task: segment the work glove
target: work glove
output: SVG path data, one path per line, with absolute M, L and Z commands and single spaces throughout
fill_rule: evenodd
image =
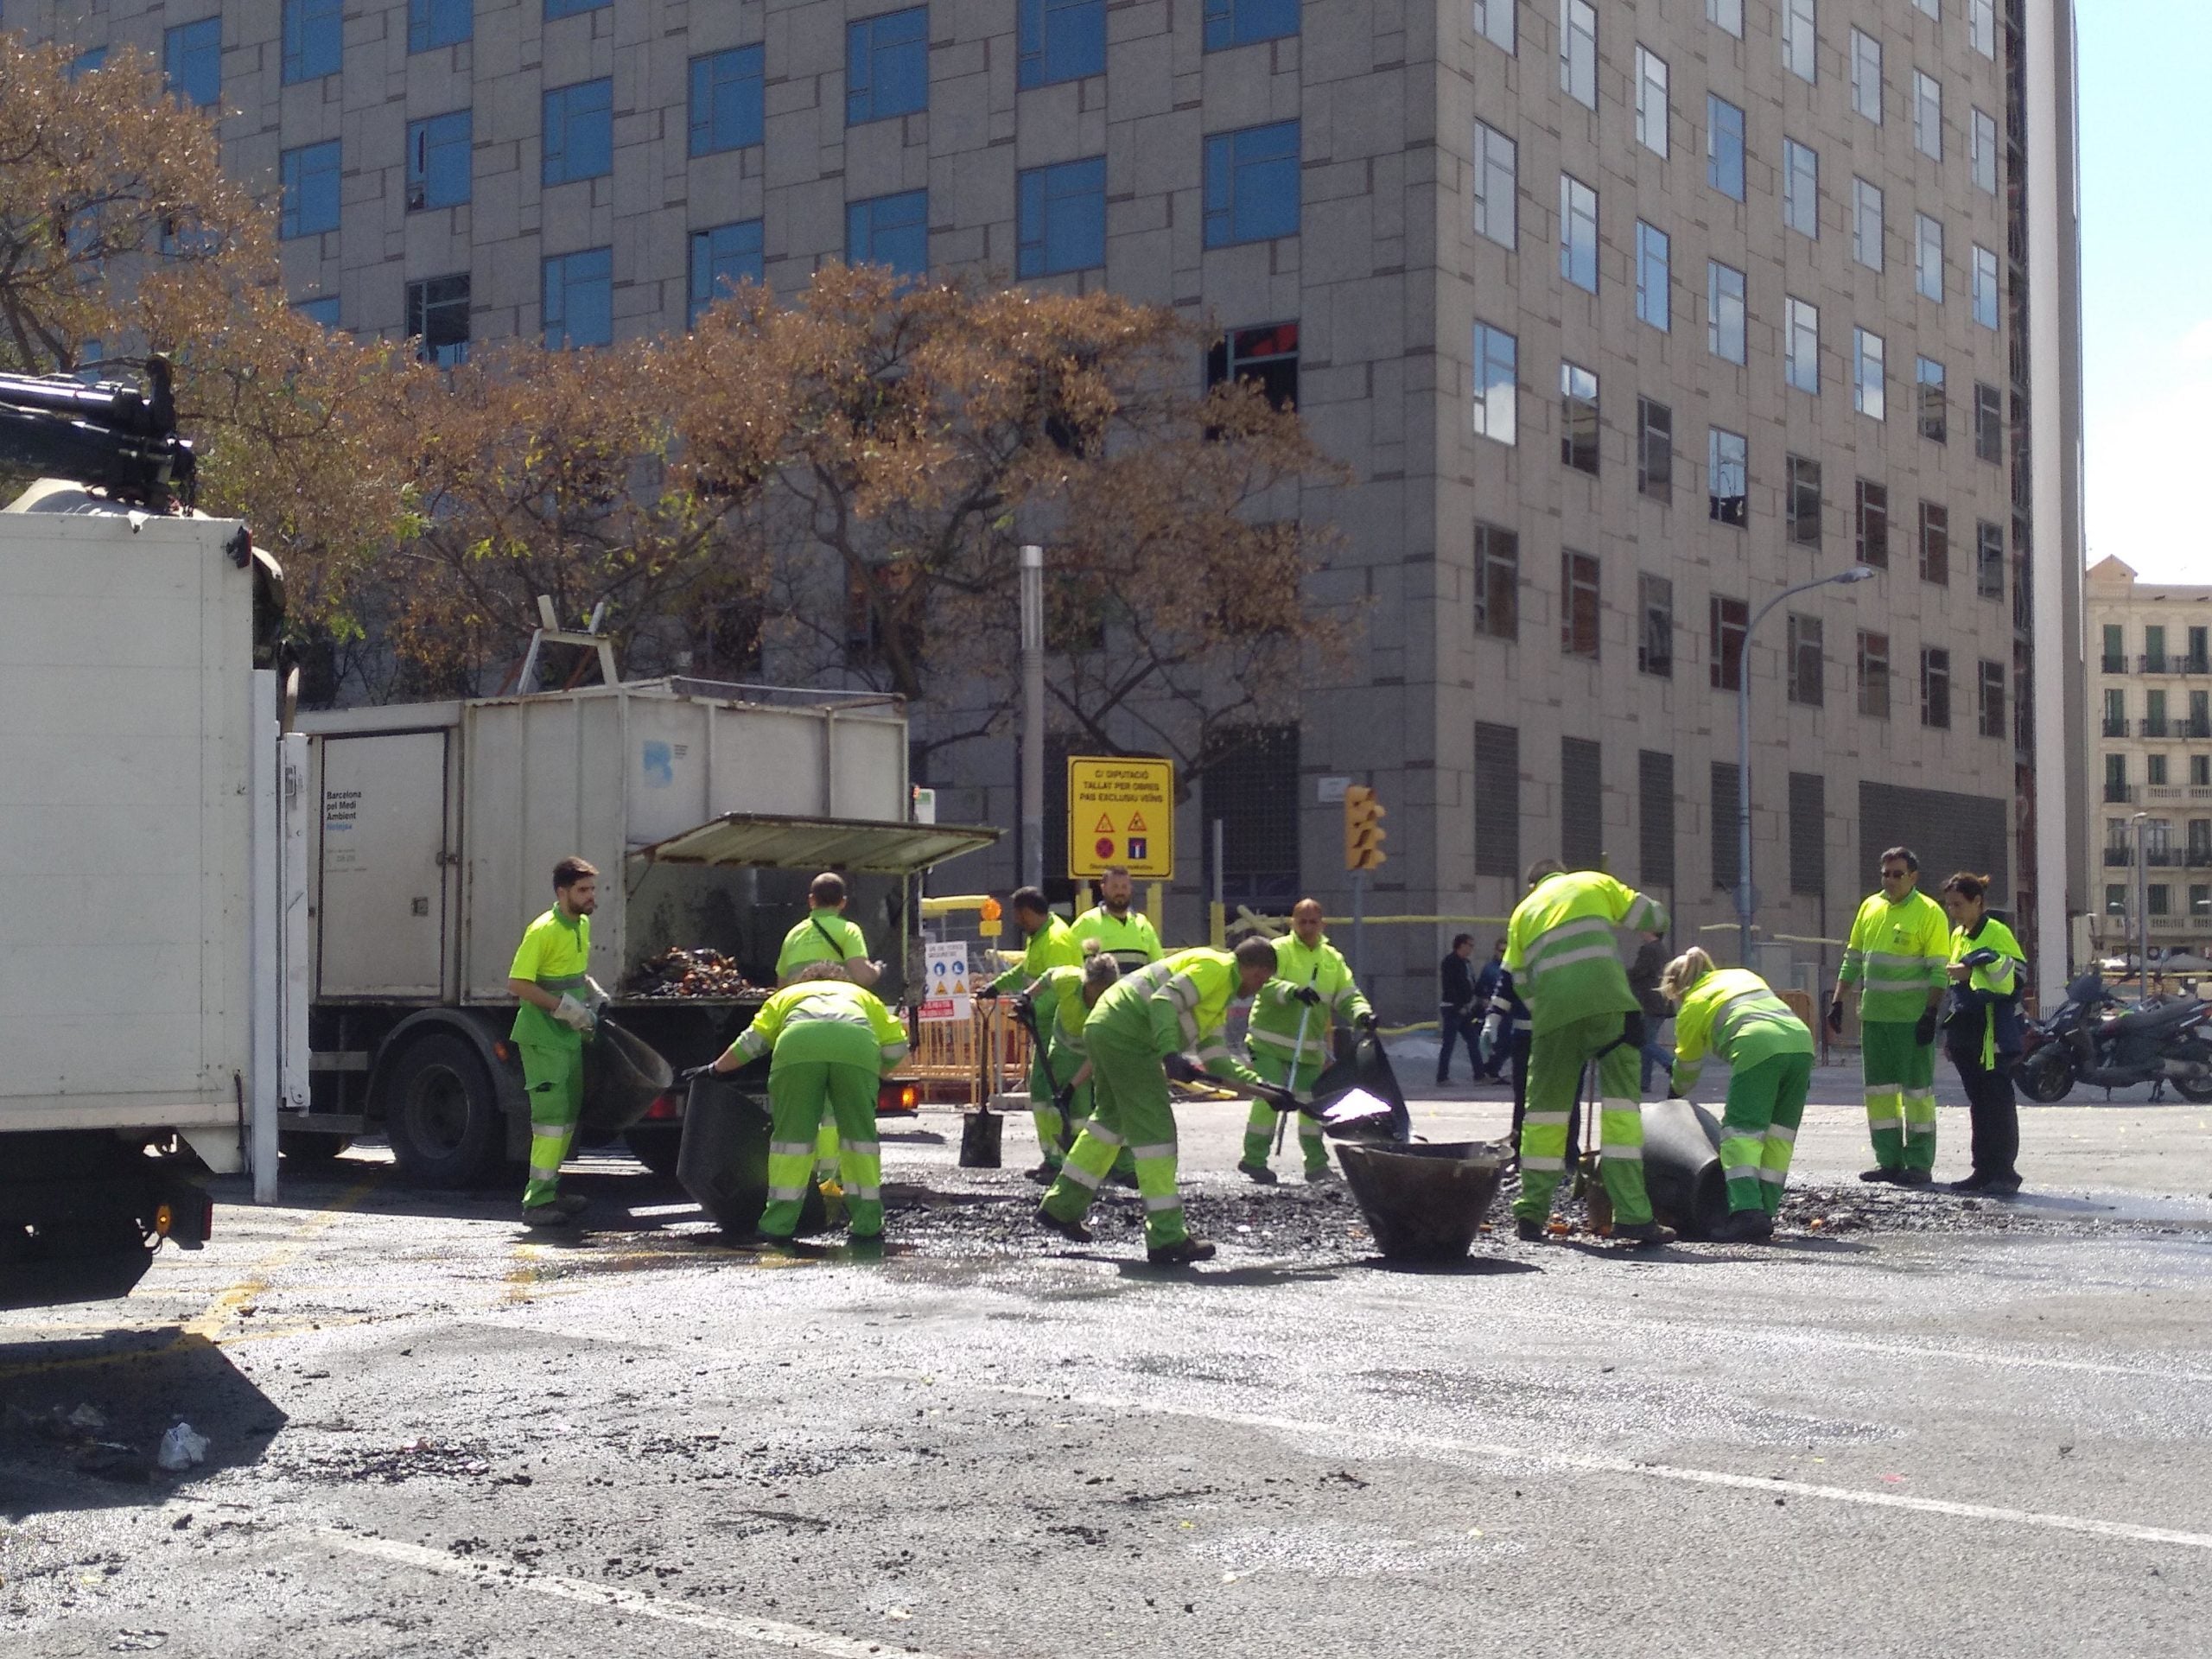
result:
M 1033 1012 L 1033 1001 L 1029 994 L 1025 992 L 1015 995 L 1010 1001 L 1010 1005 L 1017 1019 L 1026 1021 L 1031 1019 Z
M 1339 1027 L 1333 1029 L 1331 1033 L 1332 1059 L 1342 1060 L 1350 1058 L 1355 1050 L 1357 1043 L 1355 1033 L 1348 1028 Z
M 1937 1029 L 1937 1013 L 1934 1008 L 1929 1008 L 1923 1011 L 1915 1026 L 1915 1040 L 1917 1045 L 1925 1046 L 1932 1044 Z
M 1640 1050 L 1644 1045 L 1646 1035 L 1646 1022 L 1644 1014 L 1639 1008 L 1624 1014 L 1622 1041 L 1624 1046 Z
M 713 1062 L 691 1066 L 677 1071 L 676 1081 L 687 1089 L 699 1079 L 716 1075 Z
M 1251 1092 L 1255 1099 L 1279 1112 L 1284 1112 L 1300 1109 L 1303 1103 L 1293 1090 L 1281 1086 L 1263 1084 L 1253 1086 Z
M 554 1019 L 580 1033 L 590 1033 L 596 1024 L 593 1011 L 572 993 L 564 993 L 552 1013 Z
M 1826 1021 L 1827 1027 L 1831 1033 L 1840 1036 L 1842 1033 L 1844 1026 L 1844 1003 L 1841 995 L 1833 997 L 1827 1008 Z
M 995 982 L 987 982 L 975 989 L 973 995 L 976 1001 L 995 1001 L 1001 996 L 1001 990 Z
M 1310 1007 L 1319 1006 L 1323 999 L 1314 987 L 1308 985 L 1297 987 L 1289 993 L 1292 999 Z
M 1362 1013 L 1355 1017 L 1353 1024 L 1357 1030 L 1363 1033 L 1374 1033 L 1379 1027 L 1379 1019 L 1371 1009 Z
M 1065 1117 L 1070 1113 L 1075 1092 L 1074 1086 L 1071 1084 L 1063 1086 L 1054 1090 L 1052 1096 L 1052 1107 Z
M 1486 1018 L 1482 1029 L 1482 1039 L 1486 1052 L 1494 1053 L 1503 1039 L 1503 1014 L 1493 1012 Z
M 595 1020 L 611 1001 L 611 995 L 593 978 L 587 975 L 585 983 L 588 995 L 586 1001 Z
M 1178 1052 L 1165 1056 L 1162 1064 L 1166 1076 L 1173 1081 L 1185 1083 L 1195 1081 L 1198 1075 L 1198 1069 L 1186 1055 Z

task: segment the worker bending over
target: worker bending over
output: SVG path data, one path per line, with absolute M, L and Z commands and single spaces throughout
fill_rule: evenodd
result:
M 1253 1069 L 1268 1081 L 1308 1097 L 1323 1068 L 1340 1040 L 1373 1027 L 1376 1019 L 1345 959 L 1324 935 L 1322 907 L 1309 897 L 1294 906 L 1291 933 L 1271 943 L 1276 959 L 1275 976 L 1263 986 L 1254 1001 L 1248 1025 L 1247 1046 Z M 1268 1156 L 1281 1113 L 1266 1100 L 1255 1100 L 1246 1129 L 1239 1172 L 1262 1185 L 1275 1183 Z M 1319 1118 L 1299 1114 L 1299 1136 L 1307 1183 L 1328 1179 L 1332 1172 Z
M 522 1200 L 522 1219 L 534 1229 L 571 1225 L 588 1205 L 582 1197 L 557 1193 L 559 1171 L 571 1147 L 581 1112 L 583 1088 L 582 1044 L 596 1029 L 597 1010 L 607 999 L 588 973 L 598 870 L 580 857 L 561 859 L 553 870 L 555 905 L 527 926 L 512 962 L 508 989 L 520 1002 L 510 1034 L 520 1052 L 531 1123 L 527 1181 Z
M 979 990 L 978 996 L 988 1001 L 1009 991 L 1033 990 L 1053 969 L 1072 969 L 1079 970 L 1084 961 L 1084 948 L 1064 921 L 1052 912 L 1042 891 L 1026 886 L 1012 894 L 1012 909 L 1028 941 L 1022 957 Z M 1050 1020 L 1040 1020 L 1033 1024 L 1029 1093 L 1042 1161 L 1028 1175 L 1047 1182 L 1058 1173 L 1064 1154 L 1064 1119 L 1056 1097 L 1082 1061 L 1079 1052 L 1059 1057 L 1054 1053 L 1056 1040 Z
M 1048 1121 L 1039 1111 L 1039 1137 L 1048 1162 L 1028 1174 L 1049 1185 L 1059 1175 L 1065 1147 L 1092 1115 L 1093 1070 L 1084 1036 L 1090 1012 L 1102 995 L 1121 976 L 1115 959 L 1092 948 L 1081 966 L 1052 967 L 1016 1000 L 1029 1003 L 1029 1016 L 1041 1045 L 1049 1040 L 1052 1058 Z M 1032 1107 L 1036 1107 L 1037 1073 L 1032 1066 Z M 1130 1158 L 1125 1147 L 1116 1166 Z M 1133 1162 L 1128 1185 L 1135 1185 Z M 1045 1140 L 1049 1120 L 1052 1140 Z
M 1160 961 L 1164 952 L 1150 919 L 1142 912 L 1132 910 L 1134 887 L 1128 870 L 1117 865 L 1104 870 L 1100 880 L 1101 903 L 1077 917 L 1071 930 L 1078 942 L 1096 939 L 1102 949 L 1116 959 L 1124 973 Z
M 1703 949 L 1694 947 L 1666 964 L 1658 988 L 1676 1009 L 1672 1091 L 1684 1096 L 1694 1087 L 1708 1052 L 1722 1058 L 1732 1069 L 1719 1147 L 1731 1212 L 1716 1238 L 1726 1242 L 1770 1238 L 1811 1080 L 1815 1043 L 1807 1027 L 1758 975 L 1744 969 L 1718 969 Z
M 1864 1098 L 1876 1165 L 1860 1174 L 1863 1181 L 1929 1185 L 1936 1157 L 1936 1124 L 1934 1075 L 1938 1008 L 1947 987 L 1951 927 L 1942 906 L 1916 888 L 1919 865 L 1911 849 L 1899 846 L 1885 850 L 1879 862 L 1881 890 L 1863 902 L 1853 921 L 1827 1017 L 1831 1032 L 1841 1033 L 1846 987 L 1859 984 Z

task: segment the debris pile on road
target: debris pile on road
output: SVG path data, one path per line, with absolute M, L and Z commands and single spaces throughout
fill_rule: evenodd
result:
M 629 995 L 647 998 L 720 998 L 738 996 L 763 990 L 750 982 L 733 959 L 713 949 L 674 947 L 643 963 L 632 978 L 626 990 Z

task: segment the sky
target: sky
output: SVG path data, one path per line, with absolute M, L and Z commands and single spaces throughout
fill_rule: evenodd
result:
M 2212 123 L 2208 123 L 2208 66 L 2212 66 L 2212 6 L 2204 0 L 2075 0 L 2080 30 L 2087 549 L 2089 562 L 2117 555 L 2151 581 L 2212 582 L 2212 519 L 2200 494 L 2212 472 Z

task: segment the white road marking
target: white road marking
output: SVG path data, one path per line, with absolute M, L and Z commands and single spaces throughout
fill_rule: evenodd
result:
M 320 1528 L 315 1533 L 322 1542 L 345 1551 L 467 1581 L 481 1588 L 517 1590 L 734 1637 L 768 1648 L 829 1656 L 833 1659 L 877 1659 L 886 1653 L 908 1655 L 916 1659 L 938 1657 L 906 1646 L 893 1634 L 872 1642 L 830 1635 L 776 1621 L 718 1613 L 676 1598 L 557 1575 L 519 1565 L 480 1561 L 442 1550 L 335 1529 Z

